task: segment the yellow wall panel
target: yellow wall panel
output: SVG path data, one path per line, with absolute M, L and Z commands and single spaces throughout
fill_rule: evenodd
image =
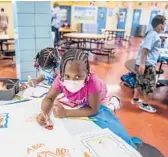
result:
M 4 8 L 6 14 L 7 12 L 9 19 L 8 29 L 7 32 L 9 36 L 13 38 L 14 36 L 14 29 L 13 18 L 13 14 L 12 3 L 10 2 L 0 1 L 0 8 Z
M 165 10 L 167 4 L 167 10 L 168 8 L 167 2 L 152 2 L 153 1 L 145 2 L 135 1 L 133 2 L 129 2 L 117 1 L 119 2 L 113 1 L 95 1 L 94 6 L 101 7 L 113 8 L 113 15 L 111 16 L 107 16 L 107 19 L 106 28 L 116 28 L 117 22 L 117 17 L 116 13 L 117 13 L 119 8 L 125 8 L 138 9 L 142 9 L 142 15 L 144 11 L 144 15 L 147 9 L 150 13 L 150 10 L 156 7 L 156 3 L 157 3 L 157 8 L 163 10 Z M 9 21 L 8 32 L 9 36 L 14 37 L 14 33 L 13 16 L 12 5 L 11 1 L 2 1 L 0 0 L 0 8 L 4 8 L 6 13 L 9 15 Z M 74 6 L 90 6 L 90 1 L 55 1 L 58 2 L 60 6 L 61 5 Z M 77 29 L 79 26 L 79 24 L 75 23 L 75 22 L 72 16 L 71 19 L 72 23 L 71 24 L 74 29 Z M 52 1 L 51 0 L 51 4 L 55 3 Z M 73 15 L 73 8 L 72 11 L 71 15 Z M 129 14 L 129 9 L 128 12 Z M 128 20 L 127 22 L 129 22 Z

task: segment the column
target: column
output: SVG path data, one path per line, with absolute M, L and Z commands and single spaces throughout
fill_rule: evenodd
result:
M 132 26 L 133 13 L 133 9 L 131 8 L 130 7 L 127 11 L 127 16 L 125 30 L 126 30 L 125 35 L 126 36 L 130 36 L 131 34 L 130 35 Z
M 17 77 L 22 80 L 27 80 L 28 76 L 29 75 L 33 77 L 33 78 L 37 77 L 37 73 L 35 68 L 34 67 L 34 58 L 39 51 L 44 48 L 53 46 L 52 45 L 51 28 L 51 6 L 50 1 L 15 1 L 13 3 L 14 19 L 15 37 L 16 61 Z

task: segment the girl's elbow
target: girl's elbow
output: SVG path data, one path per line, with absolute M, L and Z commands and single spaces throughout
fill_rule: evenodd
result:
M 93 115 L 94 115 L 98 114 L 99 110 L 99 108 L 92 109 L 93 111 Z

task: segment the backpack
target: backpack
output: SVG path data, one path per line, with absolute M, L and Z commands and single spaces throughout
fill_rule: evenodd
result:
M 128 73 L 121 76 L 121 80 L 124 84 L 125 85 L 129 87 L 130 88 L 134 88 L 136 81 L 136 74 L 135 74 L 131 72 Z

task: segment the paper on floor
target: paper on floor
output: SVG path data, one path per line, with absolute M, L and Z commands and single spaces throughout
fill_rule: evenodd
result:
M 142 157 L 139 152 L 138 152 L 132 147 L 126 143 L 126 142 L 116 135 L 109 130 L 107 129 L 103 129 L 105 130 L 96 131 L 79 135 L 76 136 L 76 140 L 80 141 L 81 148 L 83 152 L 89 152 L 90 156 L 93 157 Z
M 30 87 L 19 93 L 18 95 L 23 97 L 26 98 L 34 97 L 37 98 L 43 97 L 44 95 L 48 93 L 49 89 L 50 88 L 41 87 L 43 86 L 36 86 L 38 87 L 33 88 L 35 87 Z
M 7 157 L 15 156 L 18 157 L 38 157 L 45 156 L 49 157 L 54 155 L 57 157 L 63 157 L 60 155 L 67 155 L 64 157 L 83 157 L 83 155 L 75 146 L 74 141 L 68 133 L 64 126 L 60 120 L 55 118 L 51 114 L 51 120 L 54 125 L 54 130 L 48 130 L 43 127 L 39 126 L 36 121 L 35 116 L 39 112 L 40 108 L 41 100 L 34 100 L 20 104 L 8 106 L 0 106 L 0 112 L 2 117 L 7 110 L 9 114 L 8 123 L 8 128 L 4 129 L 0 127 L 0 143 L 1 147 L 0 156 Z
M 63 124 L 65 128 L 71 136 L 76 136 L 74 135 L 81 134 L 87 132 L 98 130 L 102 130 L 101 128 L 91 121 L 76 119 L 71 119 L 67 118 L 69 119 L 61 119 L 61 121 Z
M 57 134 L 53 132 L 44 133 L 41 132 L 37 134 L 28 134 L 21 132 L 23 133 L 18 133 L 14 131 L 13 134 L 9 134 L 5 136 L 0 136 L 1 140 L 0 143 L 1 147 L 0 156 L 7 157 L 56 157 L 83 157 L 83 153 L 78 148 L 75 142 L 72 138 L 72 137 L 62 134 Z

